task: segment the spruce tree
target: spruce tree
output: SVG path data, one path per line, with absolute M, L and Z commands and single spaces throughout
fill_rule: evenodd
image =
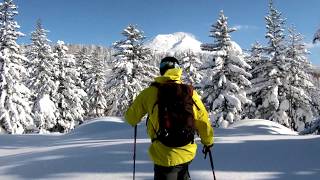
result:
M 247 57 L 246 56 L 248 64 L 252 67 L 256 67 L 257 66 L 261 63 L 261 59 L 263 59 L 263 55 L 264 49 L 262 45 L 258 42 L 255 42 L 252 46 L 249 53 Z M 256 74 L 252 74 L 252 77 L 257 77 L 258 75 Z
M 277 10 L 274 6 L 272 0 L 270 0 L 269 7 L 269 12 L 265 18 L 266 24 L 266 29 L 267 31 L 265 36 L 268 41 L 268 45 L 265 49 L 266 53 L 270 55 L 271 56 L 271 60 L 278 61 L 283 59 L 285 48 L 285 28 L 284 30 L 286 19 L 282 17 L 282 13 Z
M 268 41 L 268 46 L 264 47 L 264 55 L 261 63 L 260 63 L 253 69 L 252 73 L 256 75 L 251 81 L 252 83 L 252 89 L 248 92 L 254 98 L 253 100 L 257 110 L 255 113 L 257 118 L 268 119 L 277 122 L 284 125 L 289 126 L 289 119 L 285 105 L 287 101 L 286 95 L 285 82 L 286 74 L 288 71 L 288 63 L 286 57 L 285 36 L 284 31 L 285 19 L 282 18 L 282 14 L 274 8 L 272 0 L 269 4 L 269 14 L 265 17 L 266 23 L 266 27 L 267 31 L 265 36 Z
M 68 54 L 68 49 L 62 41 L 58 41 L 58 42 L 54 49 L 54 56 L 57 62 L 55 78 L 59 81 L 59 85 L 53 101 L 56 105 L 58 109 L 59 113 L 58 122 L 56 126 L 51 129 L 51 131 L 67 132 L 74 128 L 77 125 L 82 123 L 83 119 L 84 111 L 82 102 L 86 96 L 86 94 L 79 84 L 81 84 L 80 75 L 76 68 L 74 55 Z
M 135 25 L 130 25 L 123 30 L 122 34 L 125 38 L 125 39 L 115 42 L 113 46 L 115 50 L 114 56 L 115 58 L 112 64 L 112 71 L 107 81 L 107 86 L 109 94 L 110 99 L 108 99 L 108 103 L 109 107 L 108 114 L 117 115 L 121 115 L 126 110 L 128 106 L 139 92 L 147 86 L 152 80 L 155 75 L 156 69 L 155 67 L 151 65 L 151 51 L 147 48 L 143 46 L 144 41 L 145 37 L 142 31 L 138 30 Z
M 244 104 L 251 102 L 246 96 L 244 87 L 250 86 L 250 82 L 247 78 L 252 76 L 246 70 L 252 67 L 244 61 L 244 56 L 240 47 L 235 42 L 231 41 L 230 33 L 236 30 L 228 27 L 227 18 L 221 10 L 218 21 L 212 26 L 211 34 L 210 36 L 214 38 L 214 44 L 205 44 L 201 46 L 203 50 L 211 51 L 214 57 L 213 61 L 205 67 L 211 67 L 206 70 L 207 77 L 203 81 L 203 99 L 211 115 L 213 116 L 217 126 L 226 127 L 236 121 L 240 120 Z
M 108 97 L 108 90 L 105 83 L 106 81 L 106 65 L 103 60 L 103 56 L 99 55 L 99 50 L 97 47 L 93 52 L 91 56 L 91 60 L 92 64 L 88 70 L 88 75 L 87 73 L 88 78 L 84 85 L 85 85 L 86 89 L 85 90 L 87 94 L 86 107 L 87 115 L 90 117 L 97 117 L 106 116 L 106 110 L 108 107 L 107 101 Z
M 26 133 L 34 130 L 34 123 L 32 118 L 29 97 L 30 99 L 30 91 L 23 83 L 22 78 L 27 76 L 27 72 L 23 64 L 27 61 L 26 57 L 22 55 L 20 47 L 15 41 L 23 34 L 18 31 L 19 26 L 14 18 L 18 13 L 15 5 L 12 0 L 4 0 L 0 5 L 0 125 L 6 133 L 19 134 Z
M 54 96 L 58 87 L 58 81 L 54 77 L 56 62 L 54 58 L 53 53 L 46 34 L 48 31 L 43 28 L 40 20 L 37 21 L 35 32 L 34 30 L 31 35 L 32 44 L 31 45 L 30 50 L 27 54 L 29 61 L 29 74 L 28 87 L 32 90 L 33 98 L 33 108 L 34 120 L 37 127 L 41 132 L 47 131 L 52 128 L 57 124 L 58 110 L 53 101 Z
M 309 92 L 310 90 L 315 88 L 312 82 L 311 83 L 311 78 L 308 72 L 310 71 L 311 65 L 307 58 L 307 54 L 308 52 L 305 43 L 303 43 L 303 38 L 301 34 L 296 32 L 295 28 L 290 28 L 289 31 L 288 48 L 286 57 L 290 64 L 289 70 L 287 74 L 285 87 L 287 92 L 288 115 L 290 119 L 290 127 L 297 131 L 301 131 L 306 128 L 310 127 L 313 116 L 313 111 L 312 113 L 313 105 L 313 100 Z
M 79 76 L 80 80 L 78 86 L 80 86 L 86 93 L 90 86 L 89 82 L 90 80 L 90 75 L 89 75 L 92 68 L 92 59 L 91 54 L 92 48 L 86 47 L 88 46 L 82 46 L 75 54 L 76 66 L 78 73 L 79 71 Z M 85 112 L 84 115 L 85 118 L 89 117 L 90 105 L 89 100 L 90 96 L 89 95 L 84 99 L 83 100 L 83 107 Z
M 260 82 L 256 87 L 257 80 L 261 79 L 257 79 L 261 73 L 263 73 L 264 68 L 260 67 L 264 67 L 264 63 L 266 63 L 267 58 L 264 54 L 264 48 L 259 42 L 255 42 L 252 46 L 250 50 L 248 55 L 246 57 L 248 64 L 253 68 L 248 71 L 253 75 L 251 76 L 250 80 L 252 84 L 246 91 L 249 97 L 252 101 L 252 103 L 251 104 L 247 106 L 245 113 L 244 111 L 246 117 L 252 119 L 256 118 L 256 113 L 257 109 L 255 103 L 257 99 L 262 97 L 255 96 L 257 95 L 253 93 L 251 93 L 256 91 L 260 86 Z
M 82 85 L 87 84 L 86 82 L 88 81 L 89 77 L 88 78 L 89 71 L 92 67 L 91 56 L 90 58 L 91 52 L 88 47 L 82 47 L 80 51 L 79 51 L 75 54 L 76 64 L 77 67 L 80 73 L 80 77 L 82 84 Z M 83 86 L 84 89 L 87 87 Z
M 189 84 L 190 84 L 196 87 L 201 81 L 202 77 L 202 76 L 199 71 L 198 73 L 198 69 L 202 64 L 202 63 L 199 59 L 194 52 L 190 51 L 186 51 L 188 52 L 184 52 L 182 58 L 181 62 L 183 70 L 184 70 L 183 75 L 183 79 L 184 83 Z

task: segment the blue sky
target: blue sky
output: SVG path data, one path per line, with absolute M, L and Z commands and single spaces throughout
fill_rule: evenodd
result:
M 97 44 L 105 46 L 109 46 L 115 41 L 122 39 L 121 31 L 130 23 L 137 24 L 139 28 L 143 30 L 149 40 L 158 34 L 165 34 L 177 32 L 187 32 L 193 34 L 199 41 L 208 43 L 214 41 L 208 36 L 210 27 L 216 20 L 220 10 L 224 10 L 225 15 L 229 18 L 229 25 L 232 27 L 238 27 L 239 30 L 231 34 L 233 40 L 237 42 L 242 48 L 250 48 L 251 44 L 257 41 L 265 44 L 265 24 L 264 17 L 267 13 L 269 0 L 14 0 L 18 6 L 19 14 L 16 19 L 21 27 L 21 31 L 28 36 L 20 38 L 19 42 L 24 43 L 29 42 L 30 34 L 34 29 L 35 23 L 38 18 L 42 20 L 44 27 L 49 30 L 48 38 L 54 42 L 61 39 L 67 43 L 88 44 Z M 320 4 L 320 0 L 274 0 L 274 4 L 287 20 L 287 25 L 295 25 L 298 31 L 304 35 L 306 43 L 310 43 L 314 33 L 320 26 L 320 14 L 319 10 Z M 312 55 L 309 56 L 314 64 L 320 64 L 320 48 L 318 44 L 317 46 L 311 49 Z

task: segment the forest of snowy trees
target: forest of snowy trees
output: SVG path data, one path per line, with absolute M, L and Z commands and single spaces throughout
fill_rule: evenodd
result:
M 111 48 L 92 45 L 74 45 L 66 44 L 62 41 L 53 44 L 47 37 L 48 31 L 44 28 L 40 20 L 36 21 L 34 30 L 31 34 L 31 43 L 27 45 L 18 45 L 16 41 L 22 34 L 19 30 L 19 24 L 14 20 L 18 12 L 13 0 L 3 0 L 0 7 L 0 133 L 18 134 L 31 133 L 68 132 L 84 121 L 97 117 L 106 116 L 122 116 L 128 106 L 140 91 L 149 86 L 154 77 L 158 76 L 158 66 L 160 59 L 169 54 L 164 52 L 160 53 L 153 51 L 146 46 L 146 39 L 142 30 L 136 25 L 131 24 L 122 30 L 123 39 L 115 42 Z M 315 120 L 319 117 L 320 109 L 319 75 L 314 73 L 314 68 L 308 59 L 308 51 L 302 35 L 298 33 L 294 27 L 286 27 L 286 20 L 270 1 L 269 10 L 265 18 L 266 28 L 265 38 L 268 44 L 253 43 L 252 48 L 247 51 L 242 50 L 240 46 L 232 40 L 232 34 L 236 29 L 228 26 L 228 19 L 222 10 L 209 30 L 212 41 L 201 45 L 202 52 L 177 52 L 173 55 L 179 59 L 184 70 L 183 77 L 184 82 L 193 85 L 200 95 L 209 112 L 212 123 L 215 127 L 226 127 L 236 121 L 243 119 L 265 119 L 277 122 L 296 131 L 305 131 L 319 122 Z M 315 42 L 320 38 L 315 38 Z

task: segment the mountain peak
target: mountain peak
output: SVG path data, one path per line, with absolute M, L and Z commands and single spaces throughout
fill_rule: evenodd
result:
M 147 43 L 147 46 L 151 49 L 158 52 L 181 52 L 188 51 L 199 52 L 201 51 L 200 46 L 202 43 L 195 38 L 195 36 L 189 33 L 183 32 L 174 32 L 176 33 L 168 34 L 161 34 L 156 36 L 151 42 Z

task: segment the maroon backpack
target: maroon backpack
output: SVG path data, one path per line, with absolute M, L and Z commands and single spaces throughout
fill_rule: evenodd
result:
M 163 83 L 159 83 L 155 82 L 150 85 L 158 89 L 157 101 L 155 105 L 158 105 L 158 109 L 159 129 L 156 133 L 156 138 L 151 141 L 159 140 L 163 144 L 169 147 L 181 147 L 194 142 L 195 129 L 194 120 L 193 105 L 195 104 L 192 97 L 193 93 L 193 86 L 184 84 L 178 84 L 173 82 Z

